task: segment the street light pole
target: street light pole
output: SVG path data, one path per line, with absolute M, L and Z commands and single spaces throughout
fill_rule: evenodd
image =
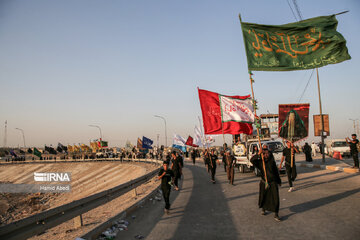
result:
M 166 119 L 163 117 L 158 115 L 154 115 L 154 117 L 157 117 L 163 119 L 165 124 L 165 147 L 167 147 L 167 134 Z
M 157 134 L 157 148 L 159 148 L 159 138 L 160 134 Z
M 23 129 L 17 128 L 14 129 L 21 131 L 22 133 L 24 145 L 24 148 L 26 148 L 25 139 L 25 137 Z
M 100 139 L 102 142 L 102 135 L 101 128 L 99 126 L 95 125 L 89 125 L 90 127 L 94 127 L 99 129 L 100 133 Z

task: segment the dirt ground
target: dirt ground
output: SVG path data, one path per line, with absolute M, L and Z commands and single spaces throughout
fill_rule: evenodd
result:
M 12 222 L 67 203 L 71 202 L 116 186 L 141 176 L 157 168 L 157 165 L 142 163 L 99 162 L 85 162 L 83 163 L 57 163 L 35 164 L 9 165 L 4 165 L 0 166 L 0 182 L 5 183 L 18 183 L 35 184 L 33 176 L 33 172 L 71 172 L 71 192 L 67 193 L 44 193 L 28 194 L 0 193 L 0 216 L 1 226 Z M 74 229 L 73 219 L 55 227 L 38 236 L 33 237 L 30 239 L 73 239 L 89 231 L 97 225 L 120 212 L 157 187 L 160 183 L 154 179 L 137 188 L 137 196 L 130 192 L 104 205 L 83 214 L 84 227 Z

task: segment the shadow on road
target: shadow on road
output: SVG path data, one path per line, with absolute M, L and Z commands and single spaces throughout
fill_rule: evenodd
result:
M 322 174 L 314 175 L 306 177 L 299 178 L 297 181 L 303 181 L 308 179 L 321 177 L 323 176 L 327 176 L 339 174 L 341 172 L 332 171 L 330 172 L 326 172 Z M 312 172 L 319 171 L 322 169 L 306 169 L 309 170 L 305 173 L 310 173 Z M 297 168 L 298 170 L 298 167 Z M 286 177 L 286 174 L 285 175 Z
M 299 190 L 303 190 L 307 188 L 318 186 L 324 184 L 326 184 L 347 179 L 358 176 L 354 174 L 350 175 L 347 175 L 343 177 L 339 177 L 328 181 L 318 182 L 312 182 L 314 181 L 306 182 L 303 183 L 295 186 Z
M 188 165 L 187 168 L 192 172 L 193 182 L 192 192 L 181 219 L 173 236 L 171 239 L 235 239 L 239 237 L 236 227 L 232 220 L 230 209 L 228 207 L 228 201 L 224 195 L 223 190 L 218 182 L 215 184 L 210 183 L 210 177 L 205 168 L 195 165 Z M 218 166 L 217 171 L 223 171 L 223 169 Z
M 360 192 L 360 188 L 356 188 L 358 189 L 355 189 L 336 194 L 330 196 L 317 199 L 306 202 L 288 207 L 288 208 L 292 213 L 289 214 L 282 217 L 285 221 L 287 219 L 293 215 L 298 213 L 302 213 L 319 207 L 323 207 L 323 206 L 340 200 L 348 197 L 352 195 Z

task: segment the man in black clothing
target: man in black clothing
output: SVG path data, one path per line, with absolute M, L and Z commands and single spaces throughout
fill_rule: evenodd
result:
M 222 160 L 224 167 L 224 171 L 227 172 L 226 162 L 225 157 L 225 153 L 227 150 L 227 145 L 225 142 L 223 145 L 223 148 L 220 154 L 221 154 L 222 158 Z
M 360 141 L 356 138 L 357 136 L 356 134 L 352 134 L 352 139 L 346 138 L 346 142 L 350 145 L 350 154 L 352 155 L 354 162 L 354 166 L 351 168 L 359 168 L 358 150 L 357 146 L 359 142 Z
M 209 167 L 211 174 L 211 180 L 214 185 L 215 183 L 216 166 L 216 165 L 218 158 L 216 154 L 215 155 L 215 151 L 213 148 L 211 151 L 209 162 Z
M 161 188 L 163 195 L 165 203 L 165 212 L 168 213 L 169 213 L 170 206 L 170 202 L 169 197 L 170 199 L 171 183 L 172 179 L 174 176 L 173 170 L 169 169 L 169 162 L 165 161 L 163 163 L 163 168 L 161 168 L 158 174 L 159 178 L 158 176 L 159 181 L 161 178 Z
M 192 149 L 191 153 L 190 153 L 193 164 L 195 165 L 196 155 L 196 150 L 194 149 Z
M 210 154 L 208 150 L 209 149 L 205 149 L 204 153 L 203 154 L 204 163 L 206 167 L 208 173 L 210 173 L 210 166 L 209 168 L 210 160 Z
M 295 162 L 295 152 L 299 152 L 290 141 L 287 141 L 286 143 L 287 147 L 285 147 L 283 151 L 283 155 L 279 166 L 279 169 L 281 169 L 282 164 L 285 158 L 285 163 L 286 171 L 290 188 L 289 188 L 288 192 L 291 192 L 295 190 L 295 189 L 293 186 L 293 181 L 295 181 L 297 174 Z
M 259 151 L 259 153 L 253 156 L 250 161 L 254 166 L 259 169 L 261 178 L 259 186 L 259 199 L 258 204 L 259 208 L 262 208 L 262 215 L 265 215 L 267 213 L 264 211 L 270 211 L 275 213 L 274 218 L 277 221 L 281 221 L 279 215 L 278 216 L 280 202 L 279 199 L 279 194 L 278 185 L 282 186 L 281 185 L 281 180 L 279 174 L 273 155 L 267 148 L 265 145 L 262 150 Z M 261 156 L 263 151 L 264 163 L 265 163 L 266 175 L 265 174 L 264 167 Z
M 183 156 L 183 155 L 178 152 L 176 152 L 176 157 L 178 160 L 181 166 L 181 170 L 182 169 L 184 165 Z
M 174 182 L 174 187 L 176 191 L 179 191 L 178 183 L 178 179 L 182 178 L 181 177 L 182 169 L 181 161 L 181 157 L 177 156 L 177 154 L 174 150 L 171 155 L 171 158 L 172 164 L 171 168 L 174 174 L 174 178 L 173 176 Z

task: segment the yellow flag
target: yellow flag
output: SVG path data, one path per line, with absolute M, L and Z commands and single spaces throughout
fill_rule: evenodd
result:
M 68 152 L 74 152 L 74 150 L 73 146 L 69 145 L 66 147 L 68 148 Z

